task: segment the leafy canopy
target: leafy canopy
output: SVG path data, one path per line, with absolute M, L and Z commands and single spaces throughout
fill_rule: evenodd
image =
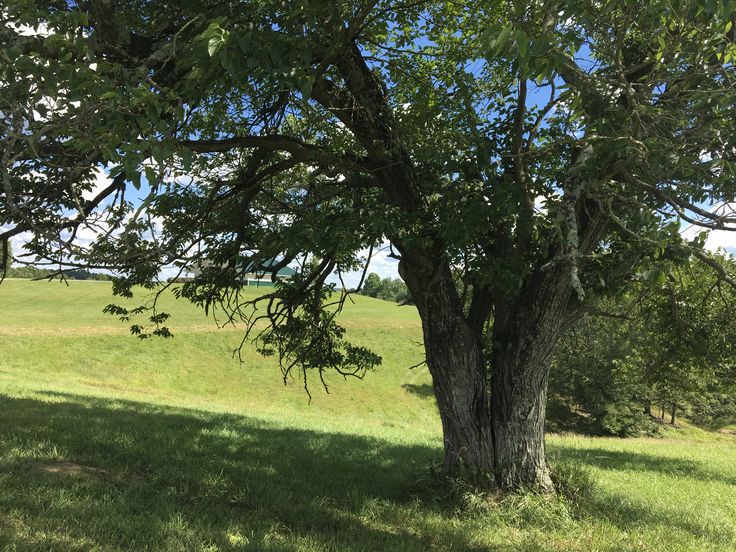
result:
M 281 354 L 287 374 L 294 366 L 359 374 L 380 361 L 373 353 L 347 344 L 334 316 L 344 300 L 327 276 L 362 269 L 375 246 L 389 239 L 397 257 L 407 258 L 420 251 L 449 264 L 458 276 L 461 296 L 487 298 L 469 316 L 487 329 L 495 308 L 519 294 L 532 275 L 563 265 L 580 306 L 625 286 L 641 262 L 681 262 L 693 254 L 729 281 L 728 271 L 702 250 L 704 235 L 686 243 L 680 235 L 683 222 L 707 229 L 728 229 L 736 222 L 731 209 L 735 192 L 734 2 L 606 0 L 440 2 L 261 0 L 227 2 L 150 0 L 68 2 L 11 0 L 5 3 L 0 38 L 0 137 L 3 143 L 0 241 L 29 232 L 23 260 L 116 270 L 115 291 L 128 296 L 135 284 L 153 288 L 163 267 L 200 268 L 197 279 L 176 289 L 184 297 L 207 308 L 222 307 L 229 319 L 269 322 L 260 335 L 263 352 Z M 243 255 L 255 263 L 300 267 L 296 277 L 259 299 L 257 311 L 238 297 Z M 165 315 L 155 310 L 138 332 L 148 336 L 149 325 L 165 336 Z M 101 167 L 110 179 L 98 186 Z M 131 312 L 109 309 L 126 318 Z

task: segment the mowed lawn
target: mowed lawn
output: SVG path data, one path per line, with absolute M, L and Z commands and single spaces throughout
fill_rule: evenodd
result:
M 111 301 L 109 282 L 52 283 L 9 280 L 0 285 L 0 550 L 387 550 L 650 550 L 655 551 L 736 550 L 736 436 L 708 434 L 692 428 L 668 431 L 664 438 L 627 440 L 550 436 L 547 449 L 557 470 L 566 474 L 578 466 L 594 479 L 593 490 L 576 501 L 527 494 L 488 501 L 462 490 L 441 487 L 430 473 L 441 459 L 441 434 L 426 367 L 409 369 L 421 361 L 421 328 L 414 309 L 359 296 L 341 318 L 354 341 L 369 346 L 384 357 L 384 364 L 361 381 L 329 377 L 329 395 L 313 380 L 311 404 L 299 380 L 282 382 L 276 361 L 259 357 L 250 347 L 244 350 L 243 364 L 231 356 L 242 335 L 238 328 L 219 329 L 194 307 L 165 297 L 175 338 L 140 341 L 129 335 L 126 325 L 100 312 Z

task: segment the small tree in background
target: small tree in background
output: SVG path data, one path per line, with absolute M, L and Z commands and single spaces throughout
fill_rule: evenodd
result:
M 580 408 L 586 415 L 572 422 L 596 433 L 624 436 L 652 430 L 649 413 L 652 407 L 662 408 L 670 418 L 692 407 L 701 412 L 699 418 L 704 420 L 727 416 L 728 407 L 718 408 L 719 395 L 732 389 L 736 376 L 736 329 L 731 320 L 736 302 L 734 289 L 709 270 L 694 262 L 679 266 L 651 267 L 637 275 L 637 283 L 625 292 L 602 303 L 597 313 L 587 316 L 562 341 L 555 355 L 555 369 L 551 375 L 552 407 Z M 733 260 L 721 256 L 720 261 L 726 266 L 733 265 Z M 710 407 L 725 414 L 708 415 Z
M 377 273 L 370 273 L 366 278 L 360 293 L 364 295 L 390 301 L 406 304 L 411 303 L 411 296 L 405 283 L 399 279 L 381 278 Z
M 377 297 L 381 289 L 382 285 L 382 280 L 380 276 L 376 273 L 370 273 L 367 277 L 361 291 L 362 294 L 368 296 L 373 297 Z

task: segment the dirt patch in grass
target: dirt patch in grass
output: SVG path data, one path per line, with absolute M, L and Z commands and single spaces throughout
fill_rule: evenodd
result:
M 103 477 L 108 473 L 101 469 L 82 465 L 74 462 L 66 461 L 48 461 L 35 464 L 35 469 L 43 473 L 51 473 L 69 476 L 78 476 L 99 479 Z
M 720 429 L 719 428 L 718 433 L 723 434 L 736 436 L 736 430 L 734 429 Z
M 48 474 L 56 474 L 69 477 L 78 477 L 90 480 L 101 481 L 103 479 L 108 482 L 122 482 L 126 484 L 132 484 L 141 482 L 144 478 L 140 475 L 127 472 L 113 472 L 103 469 L 85 465 L 70 461 L 54 460 L 49 460 L 31 464 L 32 471 Z
M 4 528 L 16 530 L 20 530 L 23 526 L 23 522 L 20 519 L 0 514 L 0 529 Z

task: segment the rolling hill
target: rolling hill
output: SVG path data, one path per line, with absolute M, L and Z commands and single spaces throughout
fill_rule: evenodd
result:
M 56 283 L 9 280 L 0 285 L 0 546 L 9 550 L 623 550 L 736 550 L 736 438 L 697 430 L 671 431 L 663 439 L 614 439 L 550 436 L 547 449 L 567 490 L 582 487 L 572 497 L 514 496 L 482 497 L 463 487 L 440 487 L 431 470 L 441 459 L 442 435 L 426 367 L 409 368 L 421 362 L 421 327 L 414 309 L 358 296 L 341 316 L 351 338 L 383 355 L 384 364 L 361 381 L 330 377 L 328 394 L 314 381 L 310 403 L 300 380 L 282 381 L 277 363 L 245 347 L 242 365 L 232 354 L 243 334 L 238 328 L 220 328 L 195 307 L 166 296 L 164 309 L 172 314 L 173 339 L 138 340 L 130 335 L 127 325 L 100 312 L 111 300 L 109 282 Z

